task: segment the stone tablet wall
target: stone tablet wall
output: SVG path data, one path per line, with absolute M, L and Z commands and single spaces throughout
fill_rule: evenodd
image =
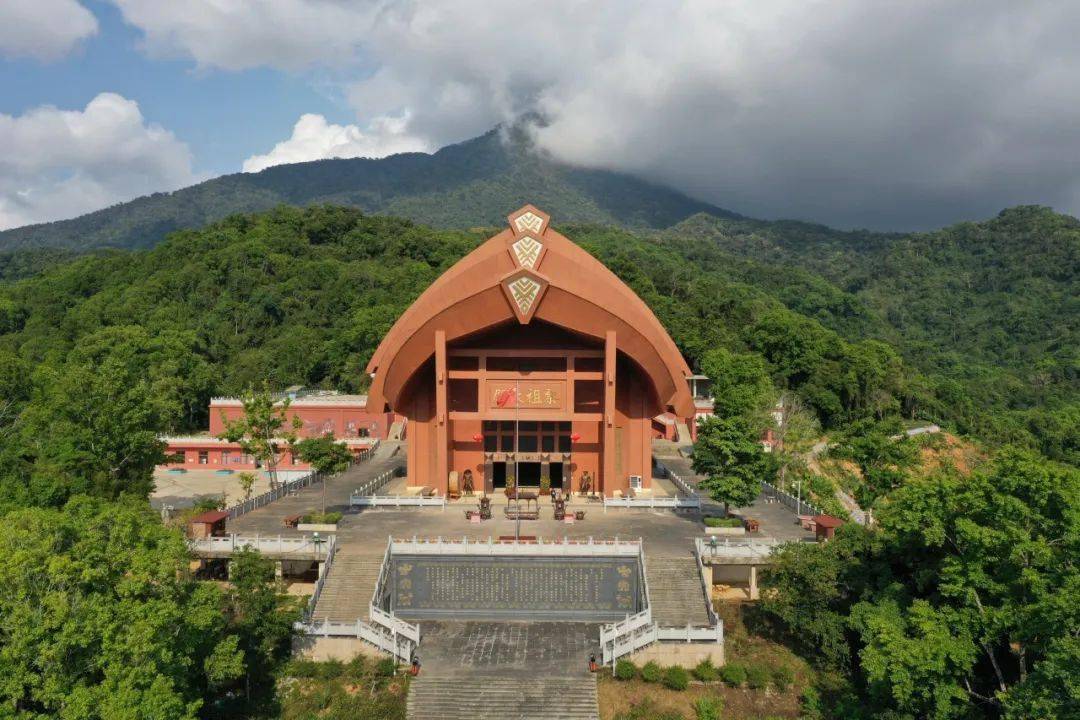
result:
M 620 620 L 643 609 L 640 566 L 637 557 L 496 557 L 411 555 L 391 557 L 391 610 L 404 619 L 566 620 L 608 622 Z

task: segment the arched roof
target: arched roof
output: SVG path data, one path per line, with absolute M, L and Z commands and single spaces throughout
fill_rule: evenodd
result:
M 373 379 L 368 395 L 368 410 L 398 409 L 409 378 L 433 355 L 436 330 L 445 331 L 447 343 L 514 320 L 526 324 L 535 318 L 602 342 L 608 329 L 616 332 L 616 348 L 634 361 L 651 381 L 660 403 L 682 417 L 694 417 L 694 406 L 687 382 L 691 372 L 677 347 L 648 306 L 609 269 L 574 243 L 548 227 L 549 217 L 529 204 L 509 216 L 510 228 L 492 237 L 455 264 L 425 290 L 387 333 L 366 367 Z

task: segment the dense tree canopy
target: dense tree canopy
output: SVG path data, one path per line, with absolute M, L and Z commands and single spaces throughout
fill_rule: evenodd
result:
M 847 525 L 827 545 L 791 545 L 781 550 L 777 567 L 766 574 L 763 606 L 766 616 L 823 666 L 843 670 L 851 685 L 835 699 L 853 717 L 877 717 L 890 712 L 901 718 L 1036 717 L 1072 717 L 1080 713 L 1080 634 L 1080 569 L 1075 565 L 1080 549 L 1080 472 L 1023 451 L 1003 451 L 992 467 L 965 478 L 949 472 L 907 481 L 884 496 L 876 531 Z

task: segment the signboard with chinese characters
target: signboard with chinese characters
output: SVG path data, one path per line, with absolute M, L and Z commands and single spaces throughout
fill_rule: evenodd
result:
M 565 381 L 488 381 L 486 385 L 488 408 L 493 409 L 529 409 L 560 410 L 564 408 L 565 398 Z
M 636 558 L 612 557 L 495 557 L 453 556 L 393 556 L 392 561 L 392 606 L 395 614 L 408 619 L 435 619 L 443 617 L 489 619 L 614 621 L 642 610 L 639 564 Z

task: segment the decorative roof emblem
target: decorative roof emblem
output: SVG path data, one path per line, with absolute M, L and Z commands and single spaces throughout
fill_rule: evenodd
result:
M 531 205 L 526 205 L 508 216 L 508 220 L 514 235 L 521 235 L 527 233 L 532 234 L 538 238 L 542 238 L 547 229 L 549 222 L 549 215 Z
M 518 265 L 522 267 L 531 269 L 535 268 L 537 264 L 543 249 L 543 244 L 533 237 L 529 235 L 525 235 L 511 245 L 511 250 Z
M 503 278 L 501 285 L 507 298 L 519 321 L 523 324 L 527 324 L 535 313 L 548 286 L 548 280 L 528 269 L 522 268 L 511 273 Z
M 543 219 L 530 211 L 527 212 L 517 217 L 514 222 L 516 232 L 529 232 L 540 233 L 543 227 Z
M 527 277 L 522 277 L 508 285 L 513 297 L 515 303 L 523 315 L 527 315 L 541 288 L 540 284 L 531 278 Z

